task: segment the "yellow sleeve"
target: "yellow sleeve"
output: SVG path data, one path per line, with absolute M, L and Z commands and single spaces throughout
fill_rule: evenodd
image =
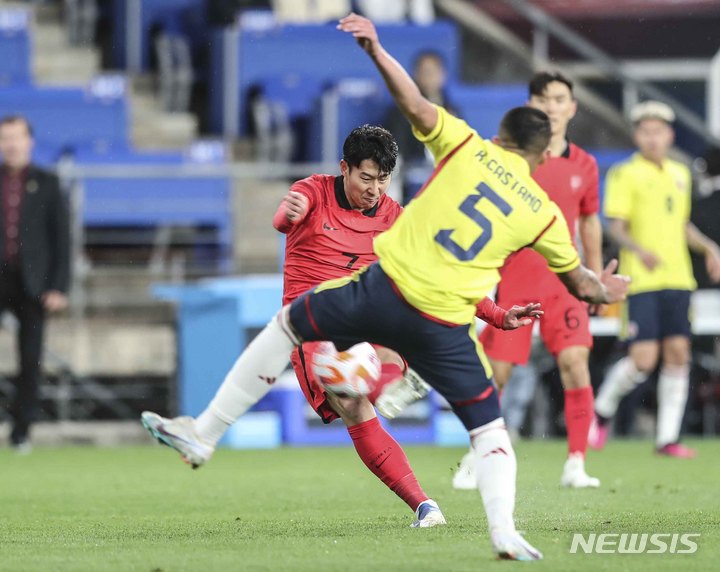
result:
M 580 265 L 580 258 L 573 244 L 564 218 L 558 206 L 553 202 L 550 210 L 551 218 L 549 223 L 530 246 L 545 258 L 551 271 L 558 273 L 563 273 L 571 271 Z
M 461 143 L 475 132 L 465 121 L 451 115 L 445 108 L 435 105 L 438 112 L 438 119 L 436 124 L 432 131 L 427 135 L 423 135 L 413 127 L 413 133 L 415 137 L 427 147 L 434 157 L 436 166 L 441 161 Z
M 606 217 L 625 220 L 629 220 L 632 210 L 632 185 L 627 174 L 627 170 L 621 167 L 616 165 L 609 170 L 606 178 L 604 202 L 604 213 Z

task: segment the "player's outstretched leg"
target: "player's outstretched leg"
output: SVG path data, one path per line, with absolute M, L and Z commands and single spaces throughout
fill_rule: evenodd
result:
M 265 395 L 271 387 L 271 383 L 285 369 L 290 353 L 297 342 L 286 322 L 287 307 L 282 309 L 250 344 L 237 360 L 206 410 L 196 419 L 185 417 L 166 419 L 152 412 L 143 412 L 141 421 L 153 438 L 179 452 L 185 462 L 196 468 L 207 462 L 213 454 L 216 445 L 229 426 Z
M 374 474 L 415 512 L 416 517 L 411 526 L 415 528 L 426 528 L 446 524 L 445 518 L 436 502 L 429 498 L 420 485 L 402 448 L 388 432 L 381 425 L 369 400 L 364 397 L 354 398 L 342 397 L 332 393 L 331 387 L 326 394 L 327 401 L 343 420 L 358 455 L 370 471 Z
M 637 368 L 634 361 L 630 356 L 626 356 L 611 367 L 604 381 L 599 389 L 595 402 L 595 418 L 589 432 L 589 444 L 591 448 L 598 450 L 603 449 L 607 441 L 611 420 L 615 415 L 620 402 L 624 396 L 628 394 L 637 386 L 647 379 L 647 373 Z
M 493 549 L 498 559 L 524 560 L 538 560 L 543 558 L 541 552 L 528 543 L 516 529 L 513 516 L 515 503 L 517 463 L 513 448 L 502 417 L 469 432 L 475 452 L 475 464 L 477 483 L 486 511 Z
M 589 347 L 581 345 L 574 345 L 561 349 L 556 357 L 564 390 L 564 408 L 568 447 L 568 454 L 563 469 L 560 482 L 562 486 L 574 488 L 594 488 L 599 487 L 600 483 L 599 479 L 589 476 L 585 470 L 585 457 L 588 445 L 588 437 L 591 424 L 594 414 L 594 399 L 588 364 L 589 354 Z
M 658 383 L 658 404 L 656 450 L 658 454 L 678 458 L 692 458 L 696 457 L 696 451 L 680 443 L 679 439 L 689 390 L 689 365 L 673 365 L 663 364 L 660 373 Z

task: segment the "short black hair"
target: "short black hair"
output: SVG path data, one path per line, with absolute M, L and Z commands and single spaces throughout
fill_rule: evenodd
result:
M 358 167 L 362 161 L 367 160 L 374 161 L 382 174 L 390 174 L 395 168 L 398 156 L 398 145 L 391 133 L 382 127 L 366 124 L 353 130 L 346 139 L 343 145 L 343 159 L 352 167 Z
M 551 136 L 551 126 L 548 116 L 540 110 L 526 106 L 512 108 L 506 113 L 501 121 L 499 135 L 501 139 L 516 146 L 521 150 L 529 153 L 540 154 L 548 147 Z
M 28 133 L 31 137 L 34 135 L 32 126 L 27 118 L 22 115 L 18 114 L 9 114 L 0 118 L 0 128 L 4 125 L 19 122 L 23 123 L 26 127 Z
M 533 75 L 529 82 L 528 87 L 530 96 L 542 96 L 550 83 L 557 82 L 561 83 L 567 86 L 571 94 L 574 98 L 573 87 L 573 82 L 563 74 L 557 71 L 542 71 Z

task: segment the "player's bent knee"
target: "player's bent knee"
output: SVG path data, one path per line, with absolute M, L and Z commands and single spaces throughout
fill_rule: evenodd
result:
M 329 393 L 325 396 L 331 406 L 347 426 L 355 425 L 369 420 L 377 416 L 373 406 L 365 396 L 355 397 L 344 397 Z
M 301 341 L 298 335 L 290 322 L 289 313 L 290 315 L 290 304 L 287 304 L 277 313 L 271 323 L 275 323 L 295 346 L 300 345 Z
M 398 353 L 391 349 L 380 346 L 375 347 L 378 357 L 383 364 L 394 364 L 404 369 L 405 367 L 405 363 Z
M 468 431 L 484 426 L 489 423 L 502 418 L 500 408 L 498 397 L 498 392 L 491 385 L 486 391 L 480 394 L 477 398 L 466 401 L 450 403 L 453 410 Z

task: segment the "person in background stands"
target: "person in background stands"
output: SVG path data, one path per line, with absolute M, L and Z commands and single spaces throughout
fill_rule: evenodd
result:
M 13 422 L 11 443 L 20 453 L 30 452 L 29 431 L 37 411 L 44 324 L 47 312 L 63 310 L 68 304 L 67 293 L 70 281 L 70 253 L 69 212 L 56 176 L 31 164 L 33 141 L 32 127 L 23 116 L 6 116 L 0 120 L 0 154 L 2 158 L 0 169 L 0 312 L 10 310 L 19 321 L 18 342 L 20 357 L 20 371 L 10 411 Z

